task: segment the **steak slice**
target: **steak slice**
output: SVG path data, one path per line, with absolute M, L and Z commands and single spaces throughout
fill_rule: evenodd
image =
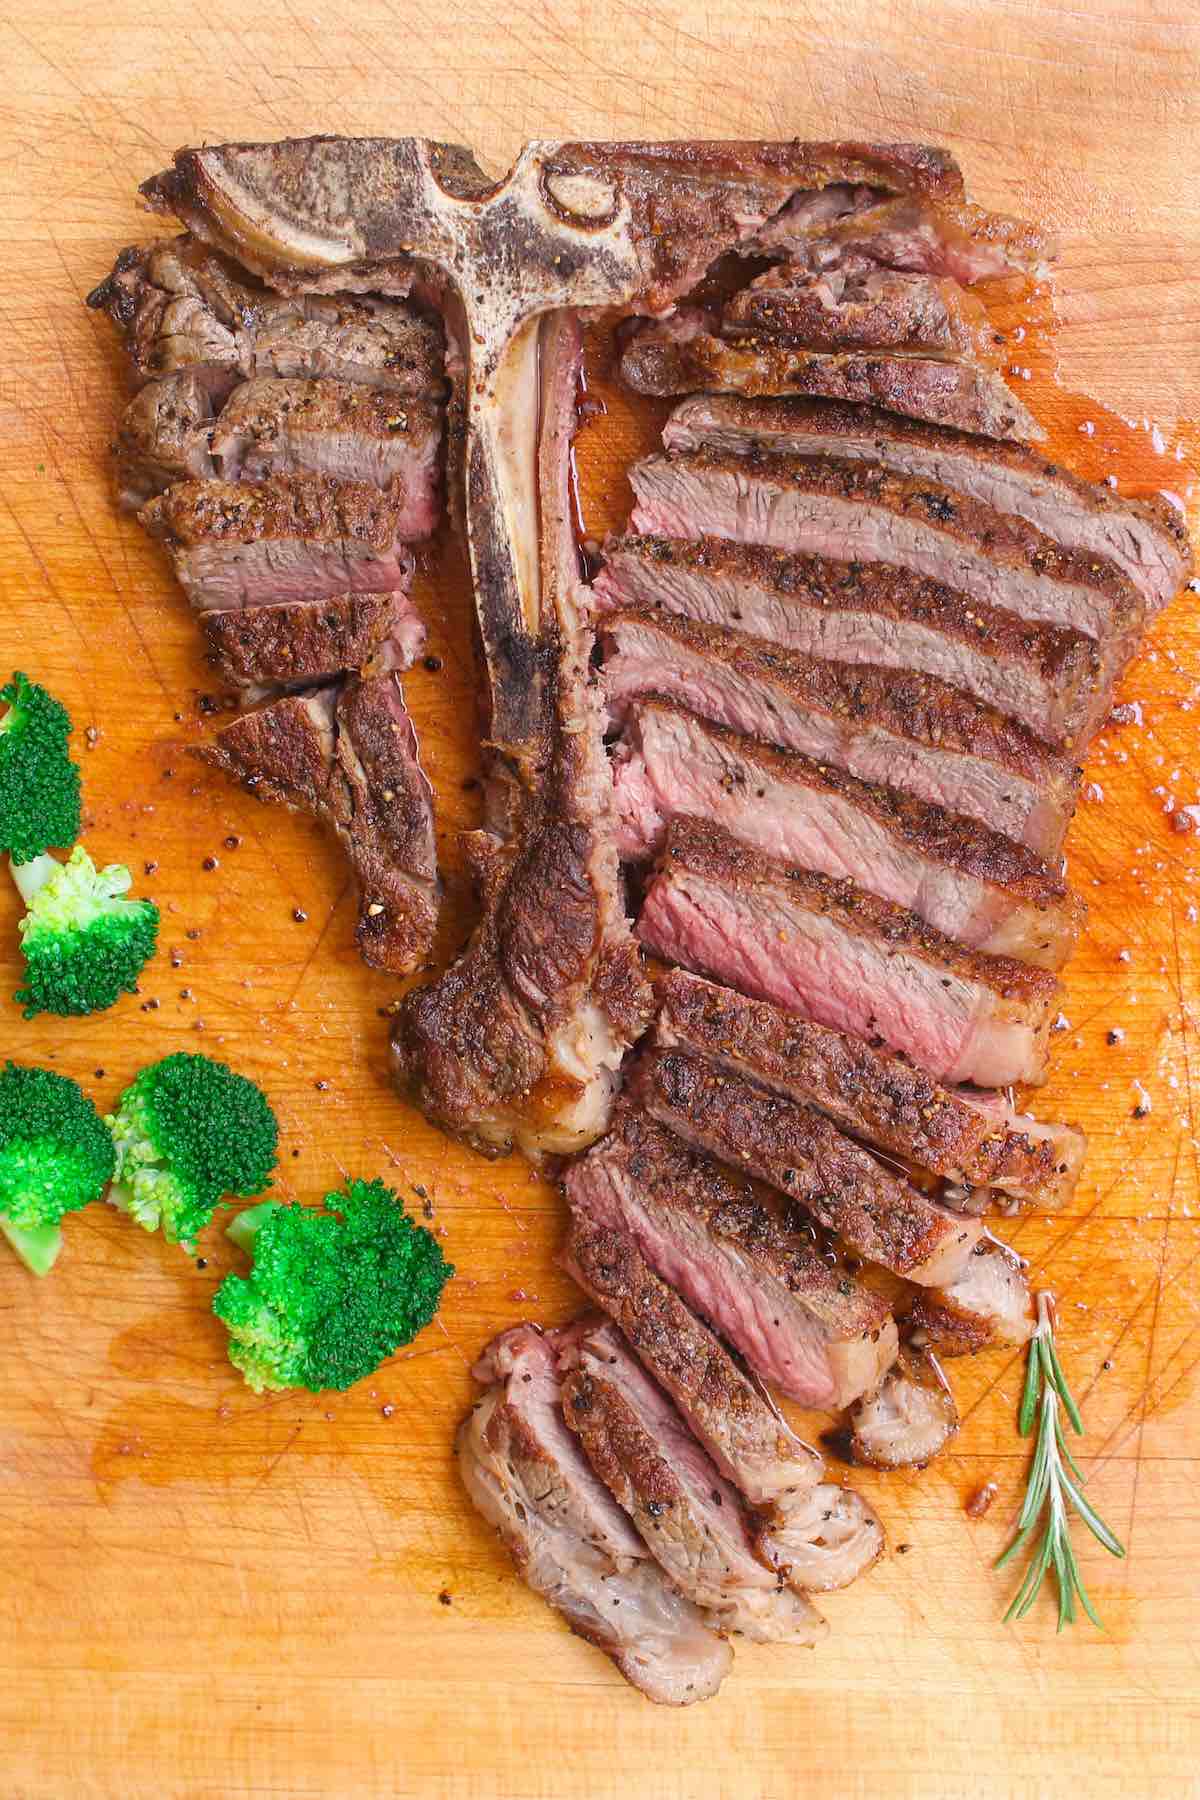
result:
M 967 1354 L 998 1345 L 1024 1345 L 1035 1329 L 1034 1311 L 1027 1278 L 1021 1262 L 1007 1246 L 989 1236 L 980 1243 L 960 1275 L 952 1283 L 917 1294 L 905 1320 L 913 1341 L 948 1356 Z
M 926 1467 L 958 1430 L 959 1418 L 954 1397 L 934 1357 L 927 1351 L 906 1345 L 878 1389 L 858 1402 L 850 1414 L 852 1460 L 875 1468 Z
M 410 535 L 429 535 L 441 512 L 438 492 L 441 437 L 441 408 L 421 399 L 401 401 L 385 392 L 345 382 L 259 377 L 236 388 L 225 405 L 212 438 L 212 452 L 222 478 L 227 481 L 261 481 L 279 474 L 310 473 L 342 482 L 361 482 L 402 494 L 424 526 Z
M 365 963 L 395 974 L 409 973 L 427 961 L 436 924 L 439 895 L 431 789 L 417 759 L 416 738 L 396 675 L 386 673 L 285 697 L 224 727 L 201 755 L 261 797 L 310 812 L 336 829 L 361 889 L 356 942 Z
M 1193 554 L 1185 523 L 1177 509 L 1160 496 L 1146 502 L 1125 498 L 1106 485 L 1088 482 L 1020 445 L 973 438 L 864 408 L 795 401 L 749 401 L 734 397 L 698 395 L 681 402 L 664 428 L 663 445 L 672 452 L 714 449 L 799 456 L 820 456 L 876 464 L 905 479 L 938 484 L 1007 515 L 1018 516 L 1067 549 L 1108 558 L 1136 585 L 1152 611 L 1164 606 L 1193 572 Z
M 137 515 L 149 533 L 166 547 L 179 580 L 196 610 L 229 609 L 265 602 L 316 599 L 343 592 L 366 593 L 408 588 L 414 566 L 405 539 L 424 520 L 406 498 L 399 499 L 362 484 L 339 484 L 314 475 L 292 475 L 248 486 L 217 481 L 181 483 L 149 502 Z
M 1085 742 L 1108 715 L 1117 668 L 1115 657 L 1082 632 L 1021 619 L 1011 612 L 974 602 L 941 583 L 883 563 L 850 564 L 711 537 L 698 540 L 629 536 L 609 541 L 594 590 L 602 611 L 637 605 L 723 627 L 811 657 L 928 675 L 1019 721 L 1052 746 Z
M 841 349 L 895 349 L 994 363 L 1003 344 L 980 301 L 951 279 L 886 271 L 869 266 L 862 270 L 840 268 L 817 274 L 786 264 L 773 267 L 735 294 L 721 308 L 721 334 L 729 338 L 765 339 L 796 347 L 833 351 Z
M 349 293 L 280 295 L 251 282 L 244 268 L 185 233 L 177 237 L 121 251 L 111 274 L 88 297 L 88 306 L 108 312 L 125 337 L 134 379 L 140 382 L 186 368 L 207 385 L 218 405 L 238 382 L 256 374 L 286 377 L 331 377 L 389 391 L 393 396 L 437 394 L 444 378 L 438 329 L 395 300 Z
M 893 269 L 948 277 L 965 285 L 1007 274 L 1039 275 L 1054 252 L 1044 233 L 1022 220 L 990 212 L 945 193 L 885 193 L 864 183 L 843 183 L 813 196 L 797 195 L 742 247 L 749 254 L 784 252 L 789 263 L 817 271 L 865 261 Z
M 826 1633 L 825 1622 L 802 1593 L 783 1588 L 778 1575 L 758 1554 L 753 1530 L 738 1494 L 693 1436 L 669 1397 L 649 1379 L 609 1321 L 586 1328 L 561 1354 L 563 1416 L 580 1441 L 594 1470 L 630 1518 L 642 1539 L 674 1585 L 722 1628 L 756 1641 L 811 1645 Z
M 632 704 L 657 695 L 736 732 L 841 768 L 867 782 L 887 784 L 975 820 L 1047 857 L 1059 850 L 1073 811 L 1080 770 L 1017 723 L 981 705 L 935 678 L 858 665 L 843 665 L 776 649 L 759 640 L 738 638 L 722 628 L 664 614 L 624 612 L 603 618 L 604 689 L 612 721 L 621 722 Z
M 905 1061 L 857 1037 L 846 1035 L 675 968 L 658 977 L 656 1040 L 665 1047 L 682 1049 L 784 1096 L 821 1110 L 850 1134 L 903 1161 L 965 1188 L 990 1188 L 1046 1211 L 1062 1207 L 1073 1192 L 1087 1146 L 1076 1127 L 1043 1122 L 1016 1113 L 1001 1097 L 944 1088 Z
M 1082 904 L 1034 853 L 975 822 L 899 792 L 704 722 L 688 712 L 650 701 L 631 709 L 614 767 L 621 855 L 636 862 L 657 854 L 672 820 L 689 815 L 711 820 L 761 853 L 845 880 L 915 913 L 938 931 L 972 948 L 1012 955 L 1041 968 L 1060 968 L 1072 953 L 1086 913 Z
M 426 628 L 408 594 L 398 591 L 390 593 L 333 595 L 319 600 L 249 606 L 226 611 L 210 609 L 199 616 L 210 660 L 229 685 L 249 692 L 273 685 L 285 686 L 329 680 L 348 670 L 359 670 L 376 661 L 399 672 L 411 667 L 424 648 Z
M 757 1087 L 754 1083 L 677 1050 L 647 1051 L 632 1074 L 632 1092 L 649 1115 L 692 1146 L 771 1185 L 790 1201 L 789 1218 L 802 1230 L 808 1217 L 839 1237 L 848 1250 L 922 1286 L 945 1286 L 960 1276 L 984 1232 L 980 1222 L 951 1212 L 890 1171 L 818 1112 Z
M 995 1087 L 1044 1080 L 1049 1030 L 1060 991 L 1053 975 L 1008 958 L 966 950 L 925 926 L 915 916 L 843 882 L 761 857 L 707 822 L 688 819 L 673 824 L 658 871 L 648 888 L 636 931 L 651 952 L 837 1029 L 880 1039 L 941 1079 Z
M 888 562 L 946 583 L 969 597 L 1026 617 L 1087 632 L 1123 662 L 1134 652 L 1145 617 L 1145 603 L 1126 575 L 1102 557 L 1063 549 L 1029 524 L 937 485 L 893 475 L 875 465 L 704 450 L 644 459 L 629 473 L 637 501 L 631 520 L 636 531 L 667 536 L 719 536 L 849 562 Z
M 837 1410 L 874 1388 L 894 1358 L 898 1336 L 886 1301 L 861 1283 L 806 1235 L 789 1229 L 781 1207 L 765 1190 L 726 1170 L 629 1106 L 621 1108 L 607 1137 L 566 1172 L 566 1194 L 575 1217 L 629 1234 L 650 1266 L 744 1355 L 757 1373 L 806 1405 Z
M 968 363 L 895 350 L 825 352 L 798 348 L 767 337 L 732 342 L 703 331 L 684 339 L 668 325 L 648 324 L 636 333 L 621 356 L 620 377 L 635 392 L 660 397 L 701 392 L 723 392 L 749 396 L 800 396 L 871 405 L 935 423 L 995 438 L 1036 439 L 1044 435 L 1037 422 L 996 372 Z
M 538 636 L 484 632 L 494 647 L 491 740 L 498 748 L 488 792 L 489 829 L 474 840 L 473 852 L 484 890 L 483 916 L 463 956 L 436 982 L 407 995 L 393 1035 L 394 1072 L 432 1118 L 492 1155 L 517 1144 L 530 1155 L 573 1150 L 597 1137 L 606 1122 L 623 1053 L 647 1024 L 652 1000 L 626 916 L 614 830 L 611 774 L 603 743 L 603 707 L 591 668 L 592 634 L 581 600 L 569 481 L 582 344 L 576 317 L 560 312 L 545 319 L 529 344 L 537 384 L 527 397 L 541 428 L 522 417 L 512 427 L 517 440 L 528 430 L 537 442 L 531 503 L 541 526 L 536 599 L 541 612 Z
M 560 1261 L 568 1273 L 613 1320 L 653 1378 L 671 1397 L 719 1469 L 753 1505 L 793 1510 L 809 1499 L 821 1478 L 824 1463 L 816 1451 L 798 1439 L 720 1342 L 649 1265 L 628 1232 L 591 1223 L 585 1214 L 574 1215 Z
M 729 1646 L 713 1632 L 701 1613 L 666 1580 L 623 1513 L 590 1468 L 560 1412 L 555 1337 L 525 1326 L 504 1333 L 489 1346 L 475 1371 L 489 1389 L 458 1429 L 457 1448 L 460 1473 L 473 1504 L 500 1536 L 526 1583 L 564 1615 L 572 1630 L 608 1653 L 630 1683 L 659 1704 L 686 1705 L 716 1693 L 732 1662 Z
M 210 388 L 192 369 L 147 382 L 127 405 L 112 448 L 117 461 L 118 501 L 124 511 L 137 511 L 145 502 L 175 482 L 212 477 L 214 470 L 210 447 L 214 418 Z
M 814 1488 L 808 1498 L 771 1520 L 758 1538 L 759 1549 L 791 1584 L 810 1592 L 827 1592 L 847 1587 L 876 1562 L 884 1549 L 884 1532 L 876 1511 L 856 1490 L 827 1481 Z

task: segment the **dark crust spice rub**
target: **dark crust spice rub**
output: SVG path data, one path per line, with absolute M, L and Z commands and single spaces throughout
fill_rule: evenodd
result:
M 838 1236 L 849 1250 L 920 1284 L 943 1284 L 960 1272 L 982 1232 L 979 1223 L 953 1215 L 886 1168 L 818 1112 L 677 1050 L 661 1049 L 645 1053 L 631 1077 L 630 1091 L 652 1117 L 693 1145 L 768 1183 L 788 1198 L 789 1216 L 801 1230 L 809 1217 Z
M 198 619 L 211 659 L 222 676 L 234 686 L 330 678 L 345 670 L 361 669 L 403 630 L 415 656 L 424 640 L 424 629 L 407 594 L 392 592 L 376 594 L 342 594 L 318 600 L 202 612 Z M 396 666 L 409 666 L 410 656 L 404 655 Z
M 755 1000 L 680 969 L 670 969 L 657 978 L 659 1042 L 685 1048 L 789 1096 L 820 1107 L 846 1129 L 891 1154 L 954 1183 L 995 1188 L 1048 1209 L 1063 1205 L 1073 1190 L 1086 1147 L 1081 1132 L 1070 1126 L 1043 1127 L 998 1102 L 995 1111 L 942 1085 L 901 1058 L 863 1040 L 802 1019 L 764 1001 Z
M 894 529 L 888 521 L 904 521 L 931 552 L 957 561 L 955 586 L 986 582 L 1012 611 L 1089 630 L 1092 636 L 1132 641 L 1145 622 L 1145 601 L 1128 577 L 1104 556 L 1065 548 L 1018 516 L 1003 513 L 937 483 L 898 476 L 881 467 L 830 458 L 789 458 L 765 453 L 706 449 L 644 459 L 629 472 L 636 498 L 632 521 L 639 531 L 658 531 L 655 515 L 664 503 L 674 512 L 701 509 L 706 484 L 748 490 L 784 501 L 791 495 L 879 514 L 881 528 Z M 903 563 L 912 552 L 904 547 L 895 559 Z M 972 598 L 990 598 L 972 588 Z
M 201 481 L 181 482 L 140 509 L 139 517 L 148 532 L 171 548 L 185 550 L 207 542 L 255 543 L 270 539 L 310 538 L 320 541 L 346 539 L 382 553 L 393 548 L 400 502 L 366 483 L 336 483 L 316 475 L 289 475 L 254 484 Z
M 967 689 L 985 704 L 999 705 L 1018 680 L 1027 697 L 1021 713 L 1047 742 L 1069 741 L 1098 722 L 1107 709 L 1114 669 L 1091 637 L 1070 627 L 1022 619 L 1016 613 L 978 601 L 965 604 L 962 593 L 934 579 L 885 563 L 848 563 L 714 537 L 668 538 L 629 534 L 610 540 L 594 590 L 602 610 L 642 604 L 687 615 L 688 583 L 714 583 L 721 598 L 711 603 L 731 627 L 746 632 L 738 604 L 753 601 L 782 620 L 777 641 L 785 648 L 792 633 L 796 653 L 838 656 L 823 647 L 844 614 L 923 628 L 919 642 L 901 629 L 875 634 L 881 646 L 888 642 L 899 669 L 939 676 L 941 640 L 950 648 L 955 686 Z M 1001 687 L 1002 669 L 1015 672 Z
M 715 448 L 780 454 L 850 456 L 879 463 L 913 479 L 931 479 L 1003 512 L 1018 515 L 1069 546 L 1105 551 L 1141 586 L 1156 609 L 1166 603 L 1191 572 L 1195 560 L 1186 524 L 1178 510 L 1161 496 L 1135 501 L 1102 484 L 1089 482 L 1022 445 L 970 436 L 875 409 L 823 402 L 696 395 L 677 406 L 663 431 L 663 445 L 671 452 Z
M 570 1276 L 610 1315 L 649 1372 L 671 1395 L 722 1470 L 754 1504 L 769 1505 L 785 1495 L 807 1494 L 822 1477 L 821 1457 L 795 1437 L 713 1333 L 684 1304 L 677 1294 L 653 1271 L 627 1233 L 592 1224 L 582 1216 L 573 1218 L 560 1261 Z
M 970 364 L 896 350 L 828 352 L 787 347 L 771 340 L 730 342 L 703 332 L 685 340 L 652 324 L 637 335 L 621 357 L 622 380 L 636 392 L 658 397 L 703 391 L 731 391 L 748 397 L 794 395 L 878 406 L 940 424 L 996 438 L 1043 436 L 1040 427 L 996 372 Z

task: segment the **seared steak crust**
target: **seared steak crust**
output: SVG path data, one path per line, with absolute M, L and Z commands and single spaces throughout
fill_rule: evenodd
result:
M 799 653 L 843 663 L 866 664 L 933 676 L 1020 721 L 1052 746 L 1086 739 L 1108 713 L 1117 664 L 1092 638 L 1072 628 L 1025 620 L 1007 610 L 973 602 L 945 584 L 884 563 L 845 563 L 722 538 L 669 538 L 629 535 L 610 541 L 593 589 L 602 612 L 638 605 L 725 627 Z
M 425 628 L 408 595 L 400 592 L 377 594 L 341 594 L 318 600 L 202 612 L 199 621 L 212 662 L 226 681 L 238 688 L 277 683 L 282 685 L 331 679 L 347 670 L 360 670 L 380 655 L 398 671 L 412 666 L 425 641 Z
M 776 1187 L 796 1210 L 788 1215 L 802 1226 L 806 1214 L 839 1237 L 849 1250 L 923 1286 L 944 1285 L 960 1274 L 982 1233 L 980 1222 L 956 1216 L 889 1171 L 819 1113 L 680 1051 L 664 1049 L 645 1053 L 632 1076 L 632 1092 L 652 1117 L 689 1143 Z
M 1054 976 L 1009 958 L 968 951 L 925 926 L 915 915 L 866 894 L 852 884 L 763 858 L 707 822 L 684 819 L 672 825 L 658 873 L 648 889 L 636 930 L 653 953 L 718 978 L 730 978 L 757 997 L 783 1003 L 828 1025 L 883 1039 L 941 1078 L 994 1086 L 1043 1080 L 1052 1013 L 1059 996 Z
M 676 968 L 657 978 L 657 1040 L 665 1046 L 683 1048 L 784 1095 L 821 1109 L 850 1133 L 903 1160 L 955 1184 L 992 1188 L 1050 1211 L 1064 1204 L 1073 1191 L 1085 1150 L 1082 1133 L 1070 1126 L 1045 1125 L 1017 1114 L 998 1097 L 995 1103 L 942 1086 L 918 1068 L 861 1038 L 840 1033 Z
M 711 818 L 751 847 L 839 878 L 848 878 L 894 904 L 910 907 L 934 928 L 970 947 L 1014 955 L 1039 967 L 1060 968 L 1073 950 L 1086 913 L 1082 903 L 1040 857 L 998 833 L 891 787 L 860 781 L 837 769 L 708 724 L 681 710 L 651 701 L 638 704 L 629 717 L 614 771 L 623 854 L 635 860 L 657 853 L 672 819 L 690 814 Z
M 192 370 L 188 369 L 146 383 L 130 402 L 123 415 L 113 446 L 117 464 L 119 501 L 124 510 L 135 511 L 161 490 L 179 481 L 210 478 L 215 473 L 210 449 L 214 417 L 210 386 Z
M 566 1178 L 567 1196 L 575 1216 L 629 1233 L 646 1259 L 694 1309 L 706 1316 L 764 1378 L 807 1405 L 837 1408 L 873 1388 L 895 1354 L 896 1332 L 886 1301 L 854 1278 L 811 1234 L 792 1231 L 779 1204 L 765 1191 L 695 1150 L 629 1105 L 620 1107 L 607 1137 L 571 1167 Z
M 1039 426 L 998 374 L 975 365 L 895 350 L 827 352 L 797 348 L 769 338 L 731 342 L 704 332 L 686 339 L 651 324 L 637 334 L 621 356 L 621 378 L 636 392 L 660 397 L 701 392 L 728 392 L 750 397 L 787 395 L 865 404 L 990 437 L 1032 439 L 1043 435 Z
M 603 678 L 610 712 L 619 722 L 629 704 L 657 694 L 741 733 L 846 769 L 861 779 L 903 787 L 919 798 L 969 816 L 1047 857 L 1059 849 L 1073 810 L 1080 770 L 1015 721 L 979 704 L 936 678 L 862 665 L 843 665 L 775 648 L 759 640 L 738 638 L 717 627 L 667 615 L 627 611 L 603 617 L 602 630 L 608 652 Z
M 830 403 L 696 395 L 678 405 L 663 431 L 664 447 L 675 453 L 708 448 L 798 456 L 826 456 L 878 464 L 897 475 L 917 481 L 931 481 L 997 510 L 1023 519 L 1068 549 L 1107 557 L 1136 584 L 1154 611 L 1167 603 L 1193 570 L 1193 553 L 1184 518 L 1164 497 L 1132 501 L 1103 484 L 1088 482 L 1019 444 L 975 438 L 871 409 Z
M 573 1219 L 561 1259 L 567 1272 L 614 1321 L 651 1375 L 672 1397 L 721 1470 L 753 1504 L 766 1506 L 806 1497 L 822 1477 L 822 1458 L 794 1435 L 716 1337 L 651 1268 L 628 1233 L 592 1224 L 582 1215 Z
M 995 361 L 1001 342 L 980 302 L 951 279 L 878 270 L 863 274 L 813 274 L 786 264 L 773 267 L 730 298 L 721 309 L 721 332 L 725 337 L 769 338 L 791 346 L 830 351 L 897 349 Z
M 430 786 L 417 761 L 415 736 L 396 676 L 385 674 L 284 698 L 223 728 L 201 757 L 237 777 L 258 797 L 312 812 L 336 829 L 362 889 L 356 941 L 365 962 L 395 974 L 409 973 L 427 959 L 436 924 L 439 893 Z
M 1145 602 L 1128 577 L 1102 556 L 1063 548 L 1021 518 L 1006 515 L 936 483 L 895 476 L 879 465 L 712 449 L 645 458 L 629 473 L 637 501 L 631 518 L 637 531 L 692 536 L 708 534 L 767 543 L 782 550 L 815 552 L 849 562 L 885 560 L 950 583 L 971 597 L 1036 619 L 1081 630 L 1131 655 L 1145 618 Z

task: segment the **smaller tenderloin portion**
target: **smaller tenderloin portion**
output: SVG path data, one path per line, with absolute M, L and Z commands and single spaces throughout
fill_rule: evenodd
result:
M 819 1109 L 855 1137 L 961 1188 L 996 1189 L 1001 1195 L 1051 1211 L 1065 1204 L 1074 1190 L 1087 1145 L 1082 1133 L 1072 1126 L 1042 1122 L 1017 1113 L 1002 1097 L 946 1088 L 903 1059 L 856 1036 L 843 1034 L 677 968 L 659 976 L 656 1039 L 663 1046 L 687 1050 L 777 1093 Z
M 355 940 L 366 963 L 394 974 L 409 973 L 427 960 L 436 924 L 439 895 L 431 790 L 418 761 L 415 734 L 396 675 L 386 673 L 285 697 L 224 727 L 200 756 L 237 778 L 260 797 L 313 813 L 336 830 L 360 885 L 360 913 Z
M 672 827 L 658 872 L 648 888 L 636 932 L 652 953 L 834 1028 L 876 1039 L 908 1056 L 939 1080 L 996 1087 L 1044 1080 L 1050 1027 L 1059 988 L 1052 974 L 1010 959 L 969 951 L 927 928 L 912 914 L 886 904 L 852 885 L 758 856 L 710 823 L 682 819 Z
M 148 503 L 137 515 L 149 534 L 164 545 L 193 608 L 226 610 L 265 602 L 302 601 L 342 593 L 388 592 L 408 588 L 414 567 L 407 539 L 427 529 L 423 515 L 407 501 L 362 484 L 337 484 L 312 475 L 294 475 L 246 485 L 214 481 L 184 481 Z
M 782 1209 L 766 1191 L 723 1168 L 629 1106 L 623 1106 L 608 1136 L 568 1170 L 566 1196 L 577 1218 L 628 1234 L 653 1269 L 742 1353 L 759 1375 L 806 1405 L 837 1410 L 874 1388 L 895 1357 L 898 1334 L 887 1304 L 807 1235 L 790 1230 Z
M 634 536 L 611 540 L 593 590 L 602 613 L 636 607 L 689 619 L 827 661 L 898 671 L 906 682 L 914 673 L 929 676 L 1016 720 L 1048 744 L 1067 746 L 1087 739 L 1108 714 L 1118 662 L 1082 631 L 1020 619 L 1015 613 L 974 601 L 942 583 L 884 563 L 847 563 L 713 537 L 695 539 Z
M 731 297 L 721 309 L 721 334 L 727 338 L 768 340 L 793 347 L 823 350 L 898 350 L 996 363 L 1003 341 L 991 325 L 982 303 L 950 278 L 844 265 L 818 274 L 790 264 L 775 265 Z
M 852 1252 L 920 1285 L 942 1288 L 962 1276 L 984 1231 L 979 1221 L 954 1214 L 890 1171 L 815 1110 L 757 1087 L 754 1083 L 677 1050 L 653 1050 L 643 1055 L 631 1080 L 631 1092 L 651 1117 L 692 1145 L 774 1186 L 790 1203 L 789 1220 L 801 1228 L 808 1217 L 832 1233 Z
M 459 1428 L 457 1440 L 458 1464 L 468 1495 L 485 1520 L 496 1529 L 526 1583 L 566 1617 L 571 1629 L 609 1654 L 630 1683 L 659 1704 L 687 1705 L 715 1694 L 732 1663 L 731 1651 L 699 1612 L 662 1574 L 628 1520 L 589 1466 L 561 1414 L 556 1356 L 564 1334 L 542 1334 L 525 1325 L 496 1338 L 475 1367 L 476 1378 L 487 1385 L 487 1392 Z
M 413 665 L 425 645 L 425 626 L 408 594 L 398 591 L 389 593 L 331 595 L 323 599 L 248 606 L 226 611 L 210 609 L 198 615 L 211 662 L 229 685 L 250 694 L 275 686 L 290 686 L 330 680 L 348 670 L 362 670 L 372 663 L 401 672 Z
M 883 785 L 865 783 L 843 771 L 712 726 L 684 710 L 650 702 L 632 709 L 613 769 L 622 856 L 640 862 L 659 851 L 671 821 L 687 814 L 712 820 L 756 850 L 856 884 L 919 915 L 933 928 L 969 947 L 1017 957 L 1039 967 L 1060 969 L 1073 951 L 1086 909 L 1039 856 L 970 820 Z
M 685 337 L 667 325 L 647 324 L 632 340 L 621 358 L 620 370 L 623 381 L 636 392 L 659 397 L 702 392 L 732 393 L 749 397 L 793 395 L 870 405 L 940 425 L 997 438 L 1035 439 L 1044 435 L 1033 417 L 996 372 L 967 363 L 890 349 L 829 352 L 798 348 L 772 337 L 730 341 L 704 331 Z
M 693 1436 L 668 1396 L 650 1380 L 610 1322 L 585 1327 L 560 1354 L 563 1416 L 578 1437 L 593 1468 L 627 1514 L 650 1551 L 679 1590 L 724 1628 L 756 1641 L 811 1645 L 827 1632 L 825 1622 L 802 1593 L 782 1587 L 777 1573 L 758 1555 L 753 1529 L 738 1494 Z
M 230 482 L 263 480 L 275 475 L 305 473 L 381 487 L 407 500 L 407 516 L 417 521 L 407 536 L 429 535 L 441 512 L 438 489 L 442 418 L 440 406 L 426 400 L 403 398 L 359 384 L 329 380 L 282 379 L 258 377 L 233 390 L 212 433 L 212 455 L 221 478 Z
M 658 614 L 622 612 L 603 618 L 602 631 L 607 654 L 602 677 L 611 720 L 621 722 L 632 703 L 652 697 L 667 699 L 716 724 L 834 766 L 870 783 L 883 783 L 977 821 L 1046 857 L 1058 852 L 1074 808 L 1080 770 L 1068 759 L 1054 753 L 1024 728 L 938 679 L 866 666 L 845 666 L 731 635 L 721 627 Z
M 681 402 L 664 428 L 663 443 L 670 452 L 686 452 L 707 448 L 739 452 L 834 458 L 877 465 L 906 479 L 937 484 L 1006 514 L 1021 518 L 1066 548 L 1107 558 L 1136 584 L 1151 611 L 1161 610 L 1192 572 L 1193 554 L 1184 519 L 1167 500 L 1133 501 L 1102 484 L 1088 482 L 1020 445 L 991 441 L 921 424 L 868 408 L 785 400 L 750 401 L 730 396 L 698 395 Z

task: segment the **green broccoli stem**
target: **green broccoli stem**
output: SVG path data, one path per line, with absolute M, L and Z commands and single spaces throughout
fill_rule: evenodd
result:
M 254 1242 L 259 1231 L 269 1215 L 279 1208 L 280 1202 L 269 1200 L 247 1209 L 235 1217 L 226 1230 L 226 1235 L 236 1246 L 248 1255 L 252 1255 Z
M 62 1233 L 59 1225 L 43 1225 L 31 1227 L 20 1227 L 4 1216 L 0 1214 L 0 1231 L 7 1239 L 18 1256 L 35 1276 L 44 1277 L 55 1263 L 62 1247 Z
M 36 894 L 62 867 L 59 860 L 44 852 L 25 863 L 18 865 L 10 861 L 9 867 L 12 878 L 27 906 L 31 904 Z

